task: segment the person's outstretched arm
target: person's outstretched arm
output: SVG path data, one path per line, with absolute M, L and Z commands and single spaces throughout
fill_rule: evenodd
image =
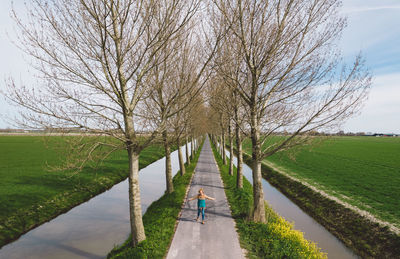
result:
M 204 196 L 207 198 L 205 199 L 214 200 L 216 199 L 208 196 Z
M 198 198 L 197 195 L 196 196 L 189 198 L 188 197 L 188 201 L 191 201 Z

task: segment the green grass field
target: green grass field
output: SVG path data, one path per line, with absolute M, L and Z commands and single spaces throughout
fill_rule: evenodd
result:
M 285 153 L 276 154 L 266 159 L 296 178 L 309 183 L 321 190 L 361 209 L 369 212 L 381 219 L 395 224 L 398 228 L 400 225 L 400 138 L 353 137 L 333 137 L 311 149 L 305 148 L 296 152 L 294 161 Z M 245 140 L 244 147 L 247 153 L 251 154 L 251 141 Z
M 58 152 L 45 147 L 53 141 L 46 143 L 41 136 L 0 136 L 0 246 L 4 244 L 7 240 L 11 240 L 36 225 L 44 222 L 76 205 L 105 190 L 128 176 L 128 159 L 125 151 L 119 151 L 113 154 L 102 164 L 97 168 L 86 168 L 80 173 L 73 176 L 69 173 L 51 172 L 47 170 L 46 163 L 56 165 L 63 159 Z M 164 155 L 163 147 L 159 145 L 153 145 L 144 150 L 140 156 L 140 164 L 141 168 L 160 158 Z M 55 138 L 59 141 L 61 137 L 49 137 Z

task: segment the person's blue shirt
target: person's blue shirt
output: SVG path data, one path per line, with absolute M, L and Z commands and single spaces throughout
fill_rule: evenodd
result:
M 205 199 L 198 199 L 198 205 L 199 209 L 201 207 L 206 207 L 206 203 Z

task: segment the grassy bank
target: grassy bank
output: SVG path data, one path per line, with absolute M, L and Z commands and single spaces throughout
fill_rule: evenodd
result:
M 190 165 L 185 165 L 186 169 L 186 174 L 182 176 L 178 173 L 173 177 L 174 191 L 172 194 L 165 194 L 159 199 L 151 204 L 143 216 L 143 220 L 146 236 L 146 240 L 142 242 L 137 246 L 133 248 L 131 246 L 131 238 L 129 237 L 123 245 L 114 249 L 109 253 L 108 258 L 164 258 L 166 255 L 174 234 L 178 216 L 182 208 L 182 204 L 186 195 L 186 191 L 195 169 L 200 152 L 196 152 Z M 201 151 L 202 144 L 201 144 L 198 151 Z
M 266 164 L 262 164 L 263 177 L 276 187 L 290 199 L 315 219 L 322 225 L 341 240 L 358 254 L 364 258 L 400 258 L 400 237 L 389 231 L 387 227 L 382 227 L 361 216 L 357 213 L 323 196 L 297 181 L 292 180 L 284 175 L 269 168 Z M 251 156 L 244 153 L 244 159 L 247 164 L 251 164 Z
M 54 173 L 46 170 L 46 163 L 53 165 L 60 163 L 62 159 L 57 152 L 46 147 L 43 137 L 33 136 L 0 136 L 0 247 L 17 238 L 22 234 L 43 223 L 108 189 L 128 176 L 128 164 L 126 152 L 122 151 L 114 153 L 100 166 L 96 168 L 85 168 L 83 172 L 71 177 L 68 172 Z M 144 150 L 140 156 L 140 169 L 164 156 L 164 151 L 161 145 L 153 145 Z
M 248 220 L 252 203 L 252 186 L 248 180 L 244 177 L 244 186 L 242 190 L 236 188 L 236 170 L 233 177 L 228 174 L 229 165 L 223 165 L 221 157 L 217 152 L 214 146 L 212 146 L 215 157 L 219 167 L 224 184 L 226 193 L 239 234 L 241 246 L 247 250 L 249 258 L 326 258 L 325 254 L 319 251 L 315 244 L 305 239 L 302 233 L 293 229 L 293 226 L 278 215 L 270 208 L 266 205 L 267 224 L 255 223 Z

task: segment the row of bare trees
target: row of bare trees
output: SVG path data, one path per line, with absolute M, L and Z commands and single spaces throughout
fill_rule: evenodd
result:
M 186 141 L 186 159 L 189 163 L 188 137 L 192 143 L 190 152 L 193 156 L 195 139 L 204 133 L 204 126 L 197 123 L 193 114 L 202 113 L 202 97 L 200 93 L 210 73 L 208 67 L 216 48 L 216 41 L 221 37 L 202 29 L 202 0 L 164 0 L 160 1 L 134 0 L 34 0 L 26 5 L 27 16 L 11 11 L 19 32 L 18 45 L 29 57 L 39 81 L 18 83 L 12 78 L 8 80 L 8 88 L 3 91 L 10 101 L 21 107 L 21 114 L 17 121 L 20 127 L 45 129 L 77 127 L 99 137 L 75 138 L 70 144 L 69 156 L 61 169 L 81 170 L 88 162 L 103 160 L 116 150 L 126 150 L 129 160 L 129 190 L 130 214 L 133 246 L 146 239 L 143 225 L 138 173 L 139 169 L 139 156 L 142 150 L 159 139 L 163 142 L 166 155 L 166 171 L 167 193 L 173 192 L 170 156 L 171 144 L 180 145 Z M 178 147 L 181 173 L 185 173 L 182 151 Z
M 17 83 L 12 79 L 8 80 L 8 89 L 3 91 L 10 100 L 22 107 L 20 125 L 30 128 L 62 128 L 79 127 L 101 137 L 75 143 L 75 150 L 84 151 L 85 155 L 76 155 L 64 165 L 71 168 L 80 168 L 89 161 L 101 159 L 119 149 L 126 149 L 129 160 L 129 188 L 132 244 L 136 245 L 145 239 L 141 209 L 138 172 L 139 166 L 139 155 L 143 149 L 158 139 L 163 142 L 166 155 L 166 171 L 167 193 L 173 192 L 170 158 L 171 145 L 191 141 L 207 132 L 220 137 L 222 161 L 227 162 L 223 147 L 229 142 L 231 159 L 235 145 L 238 153 L 237 187 L 242 189 L 242 142 L 245 137 L 250 137 L 252 145 L 254 205 L 253 221 L 265 222 L 264 198 L 261 182 L 261 161 L 277 152 L 309 142 L 308 133 L 338 125 L 355 112 L 365 98 L 370 84 L 370 78 L 359 57 L 350 68 L 342 66 L 335 45 L 345 25 L 345 19 L 339 15 L 340 0 L 208 0 L 137 0 L 33 0 L 27 7 L 27 20 L 15 12 L 11 12 L 19 30 L 19 47 L 32 58 L 32 66 L 38 74 L 38 82 Z M 178 148 L 181 173 L 185 174 L 182 151 Z M 276 138 L 276 132 L 286 130 L 289 136 Z M 230 158 L 230 174 L 233 174 L 233 164 Z M 189 160 L 189 151 L 186 147 L 186 160 Z M 194 147 L 192 143 L 190 152 L 193 156 Z
M 253 199 L 254 200 L 252 218 L 255 222 L 265 222 L 265 209 L 262 185 L 261 163 L 266 158 L 278 152 L 290 149 L 296 146 L 308 144 L 312 140 L 311 133 L 320 130 L 331 130 L 336 128 L 359 109 L 369 90 L 371 78 L 364 66 L 361 57 L 357 57 L 352 65 L 346 66 L 341 64 L 340 54 L 335 46 L 345 25 L 345 19 L 340 14 L 341 1 L 335 0 L 312 0 L 308 1 L 294 0 L 274 0 L 270 1 L 254 0 L 214 0 L 214 17 L 218 18 L 216 25 L 226 31 L 226 35 L 220 45 L 214 61 L 215 73 L 213 77 L 215 88 L 209 91 L 210 104 L 220 124 L 214 134 L 220 135 L 221 153 L 225 164 L 225 135 L 228 134 L 229 146 L 232 146 L 232 128 L 236 128 L 236 145 L 238 157 L 238 188 L 242 187 L 241 165 L 242 161 L 242 134 L 250 138 L 252 149 Z M 277 136 L 284 131 L 289 132 L 284 136 Z

